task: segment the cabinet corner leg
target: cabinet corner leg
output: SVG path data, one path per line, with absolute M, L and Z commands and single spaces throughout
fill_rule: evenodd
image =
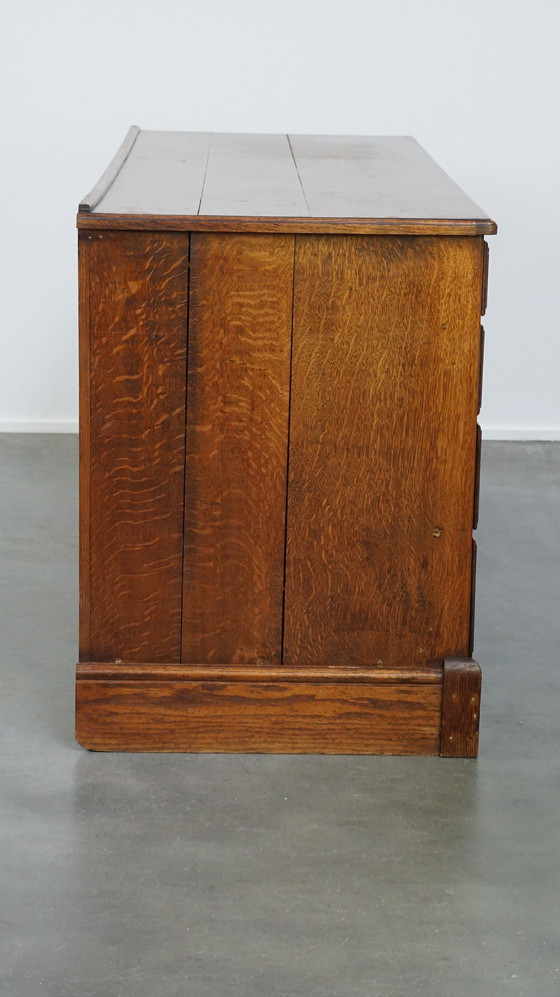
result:
M 444 659 L 440 754 L 444 757 L 476 757 L 478 753 L 478 738 L 480 709 L 481 669 L 477 662 L 470 658 L 450 657 Z

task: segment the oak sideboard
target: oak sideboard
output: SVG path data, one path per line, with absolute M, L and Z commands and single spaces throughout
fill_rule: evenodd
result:
M 77 671 L 77 738 L 84 747 L 101 750 L 433 754 L 475 757 L 478 747 L 480 669 L 472 656 L 480 440 L 479 413 L 488 258 L 485 236 L 496 232 L 496 224 L 459 189 L 412 138 L 214 134 L 146 131 L 133 127 L 103 177 L 79 207 L 81 484 L 80 489 L 80 650 Z

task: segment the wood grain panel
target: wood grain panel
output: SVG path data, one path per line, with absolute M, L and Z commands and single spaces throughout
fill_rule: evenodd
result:
M 284 661 L 286 665 L 370 664 L 417 666 L 453 654 L 468 654 L 474 471 L 473 457 L 478 385 L 479 307 L 482 272 L 481 239 L 298 236 L 296 250 Z
M 415 139 L 409 136 L 362 136 L 294 135 L 289 137 L 294 158 L 312 217 L 328 216 L 345 218 L 362 217 L 487 219 L 487 214 L 469 198 L 424 150 Z
M 205 182 L 199 210 L 199 215 L 224 216 L 250 215 L 259 216 L 308 216 L 309 213 L 286 135 L 213 134 L 211 138 Z
M 90 371 L 89 427 L 90 445 L 90 614 L 91 636 L 82 654 L 90 658 L 167 661 L 180 660 L 180 643 L 185 407 L 188 237 L 181 234 L 91 233 L 89 249 Z
M 183 132 L 141 131 L 118 173 L 95 207 L 95 213 L 135 214 L 139 212 L 154 215 L 174 214 L 180 205 L 181 212 L 186 215 L 196 215 L 199 209 L 204 183 L 210 140 L 209 133 L 189 132 L 187 144 Z
M 91 678 L 77 681 L 77 739 L 85 747 L 100 750 L 176 751 L 377 754 L 438 754 L 440 744 L 441 684 L 397 684 L 241 681 L 112 681 Z
M 192 235 L 190 296 L 183 634 L 183 662 L 279 662 L 281 645 L 292 295 L 294 237 L 247 235 Z

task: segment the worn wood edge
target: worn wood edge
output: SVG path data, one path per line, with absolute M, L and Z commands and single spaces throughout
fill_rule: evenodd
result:
M 443 660 L 443 677 L 440 754 L 443 757 L 478 757 L 481 686 L 482 675 L 480 666 L 473 658 L 450 657 Z
M 133 124 L 128 130 L 122 143 L 105 171 L 92 189 L 80 202 L 78 211 L 87 213 L 92 212 L 96 206 L 100 202 L 114 182 L 131 152 L 133 147 L 140 132 L 140 128 Z
M 471 568 L 470 591 L 470 604 L 469 627 L 469 658 L 473 654 L 475 631 L 476 586 L 477 552 L 477 544 L 473 537 L 471 549 Z
M 386 685 L 401 685 L 405 684 L 436 685 L 443 683 L 442 665 L 432 665 L 419 668 L 392 668 L 377 666 L 364 667 L 344 666 L 312 667 L 261 666 L 228 664 L 207 664 L 184 665 L 173 663 L 134 663 L 121 661 L 101 663 L 81 661 L 76 666 L 76 681 L 143 682 L 191 682 L 195 681 L 212 682 L 263 682 L 316 683 L 320 685 L 327 683 L 352 683 Z
M 477 236 L 497 233 L 496 223 L 489 219 L 450 219 L 346 218 L 272 217 L 264 216 L 160 215 L 92 213 L 90 209 L 78 212 L 77 225 L 78 229 L 114 229 L 163 231 L 249 232 L 267 234 L 281 233 L 292 234 L 314 234 L 429 235 Z
M 79 609 L 79 649 L 80 659 L 90 654 L 90 600 L 91 590 L 90 567 L 90 464 L 91 460 L 90 447 L 90 311 L 89 282 L 89 265 L 90 241 L 79 233 L 78 255 L 79 275 L 79 422 Z
M 441 685 L 370 684 L 236 681 L 204 681 L 130 682 L 100 680 L 77 682 L 76 689 L 76 739 L 80 745 L 91 750 L 114 751 L 158 751 L 342 754 L 438 755 L 440 746 Z
M 473 507 L 473 521 L 472 527 L 475 531 L 478 526 L 479 516 L 480 494 L 481 458 L 482 436 L 482 430 L 480 424 L 477 422 L 476 431 L 475 454 L 474 498 Z
M 483 324 L 480 325 L 479 342 L 479 365 L 478 388 L 478 409 L 477 414 L 479 414 L 482 406 L 483 383 L 484 371 L 484 361 L 485 339 L 485 330 Z
M 488 291 L 489 256 L 489 245 L 483 240 L 482 246 L 483 254 L 483 269 L 481 293 L 481 303 L 480 310 L 482 318 L 485 315 L 487 307 Z

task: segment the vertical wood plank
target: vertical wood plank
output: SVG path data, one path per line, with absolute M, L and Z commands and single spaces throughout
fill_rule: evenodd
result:
M 172 661 L 180 660 L 181 589 L 184 470 L 188 235 L 177 233 L 97 232 L 89 234 L 90 386 L 90 514 L 91 636 L 82 658 Z
M 288 420 L 294 236 L 209 234 L 192 234 L 189 319 L 187 453 L 183 627 L 182 660 L 187 663 L 279 663 L 281 651 Z
M 373 664 L 419 666 L 452 654 L 468 654 L 474 481 L 473 436 L 477 410 L 479 309 L 482 268 L 481 238 L 298 236 L 296 250 L 284 661 L 288 665 Z
M 307 217 L 309 212 L 287 136 L 278 134 L 266 135 L 233 134 L 212 134 L 199 214 L 232 217 L 240 215 L 258 217 Z

